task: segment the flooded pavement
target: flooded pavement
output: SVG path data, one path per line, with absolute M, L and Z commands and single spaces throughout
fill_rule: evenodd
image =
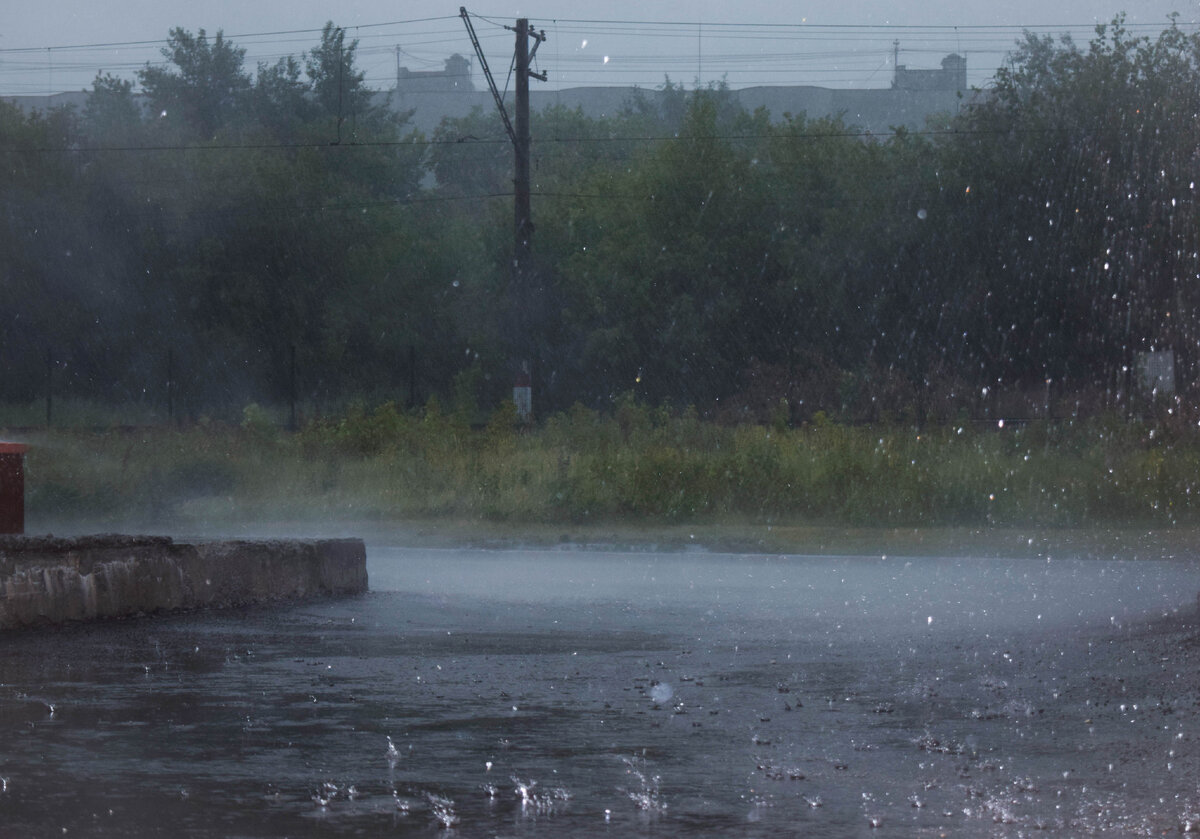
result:
M 1089 834 L 1152 835 L 1200 830 L 1200 631 L 1196 611 L 1200 564 L 1194 561 L 1010 560 L 746 556 L 701 553 L 433 550 L 370 546 L 371 595 L 340 601 L 59 628 L 0 635 L 0 836 L 629 836 L 853 836 Z

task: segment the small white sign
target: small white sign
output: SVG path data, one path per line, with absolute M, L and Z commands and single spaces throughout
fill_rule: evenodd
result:
M 527 385 L 518 385 L 513 387 L 513 400 L 515 404 L 518 417 L 522 422 L 530 422 L 532 418 L 532 388 Z
M 1154 351 L 1137 353 L 1137 369 L 1139 386 L 1146 392 L 1162 395 L 1173 395 L 1175 391 L 1175 355 L 1173 351 Z

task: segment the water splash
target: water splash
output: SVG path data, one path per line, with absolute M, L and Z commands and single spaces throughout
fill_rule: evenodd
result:
M 339 789 L 336 783 L 326 781 L 322 783 L 320 787 L 314 791 L 311 797 L 314 802 L 322 809 L 326 808 L 338 795 Z
M 535 780 L 523 781 L 514 775 L 509 778 L 513 782 L 516 795 L 521 801 L 523 806 L 531 802 L 534 794 L 533 790 L 537 783 Z
M 535 792 L 538 782 L 532 779 L 525 781 L 514 775 L 509 777 L 513 783 L 516 797 L 520 800 L 522 813 L 530 815 L 547 815 L 555 812 L 572 798 L 571 792 L 561 786 L 542 792 Z
M 409 798 L 401 796 L 396 790 L 392 790 L 392 796 L 396 811 L 401 815 L 407 815 L 412 811 L 415 801 Z
M 926 731 L 919 737 L 911 741 L 918 749 L 935 754 L 960 755 L 967 753 L 967 748 L 961 743 L 952 740 L 942 741 Z
M 626 774 L 631 776 L 639 782 L 637 788 L 622 790 L 640 810 L 652 813 L 664 813 L 667 809 L 667 803 L 662 799 L 661 790 L 661 775 L 648 775 L 644 759 L 624 758 L 623 761 L 626 767 Z
M 424 795 L 430 806 L 432 815 L 443 829 L 449 829 L 461 821 L 454 810 L 454 801 L 447 797 L 434 793 L 428 792 Z

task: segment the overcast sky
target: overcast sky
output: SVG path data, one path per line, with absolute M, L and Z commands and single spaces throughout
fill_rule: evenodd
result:
M 735 88 L 758 84 L 813 84 L 834 87 L 886 87 L 890 82 L 898 40 L 900 65 L 935 68 L 947 53 L 967 55 L 970 84 L 984 86 L 1024 28 L 1057 36 L 1070 30 L 1081 43 L 1088 40 L 1096 23 L 1109 21 L 1123 9 L 1134 34 L 1156 35 L 1167 26 L 1169 12 L 1179 11 L 1181 26 L 1193 33 L 1200 22 L 1199 0 L 855 0 L 813 2 L 682 0 L 533 0 L 510 4 L 484 0 L 466 3 L 494 73 L 506 74 L 514 37 L 501 26 L 526 16 L 548 36 L 537 55 L 539 68 L 549 73 L 549 87 L 622 84 L 656 87 L 667 77 L 689 85 L 724 79 Z M 39 0 L 8 4 L 0 18 L 0 95 L 35 95 L 88 88 L 99 70 L 132 79 L 145 62 L 162 60 L 159 51 L 172 27 L 223 33 L 245 49 L 247 70 L 289 54 L 299 55 L 317 43 L 320 27 L 330 19 L 359 41 L 359 64 L 372 88 L 391 87 L 399 64 L 414 70 L 435 69 L 454 52 L 474 57 L 455 3 L 430 0 L 290 0 L 276 3 L 259 0 Z

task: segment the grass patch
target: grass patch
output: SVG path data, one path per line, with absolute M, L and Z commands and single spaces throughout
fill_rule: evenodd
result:
M 381 522 L 424 520 L 471 521 L 524 527 L 587 526 L 669 527 L 695 525 L 850 528 L 1163 527 L 1200 524 L 1194 481 L 1200 473 L 1200 435 L 1188 428 L 1167 429 L 1111 420 L 1009 427 L 943 427 L 918 431 L 902 427 L 849 427 L 821 420 L 797 429 L 755 426 L 725 427 L 700 421 L 692 414 L 673 415 L 625 403 L 611 418 L 580 408 L 551 418 L 540 428 L 518 434 L 510 405 L 482 430 L 433 406 L 407 413 L 390 405 L 308 425 L 297 434 L 286 434 L 251 409 L 240 426 L 212 424 L 182 430 L 163 428 L 22 433 L 32 447 L 27 457 L 27 506 L 31 520 L 134 519 L 186 526 L 221 521 L 307 520 Z

